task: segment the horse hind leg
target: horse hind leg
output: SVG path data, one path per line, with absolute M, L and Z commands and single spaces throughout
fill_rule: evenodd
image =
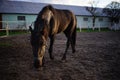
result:
M 68 39 L 66 44 L 66 48 L 62 58 L 62 60 L 66 60 L 66 55 L 70 44 L 70 40 Z
M 51 60 L 54 60 L 54 57 L 52 53 L 53 53 L 53 46 L 54 40 L 54 36 L 51 36 L 50 39 L 50 44 L 49 51 L 49 55 Z
M 76 26 L 72 34 L 71 41 L 72 53 L 75 53 L 76 49 L 75 50 L 76 40 Z
M 66 59 L 66 55 L 70 44 L 71 44 L 73 54 L 74 52 L 75 54 L 76 49 L 75 51 L 76 38 L 76 25 L 72 33 L 69 32 L 71 28 L 68 28 L 68 29 L 64 31 L 65 36 L 66 34 L 67 40 L 65 52 L 62 58 L 62 60 L 65 60 Z M 70 26 L 73 24 L 69 24 L 71 25 L 68 27 L 72 27 L 74 26 Z
M 66 36 L 67 37 L 66 48 L 62 58 L 62 60 L 66 60 L 66 55 L 68 51 L 70 43 L 70 34 L 66 31 L 64 31 L 64 33 Z
M 68 50 L 71 43 L 72 50 L 73 54 L 76 50 L 75 49 L 75 39 L 74 35 L 72 36 L 69 35 L 69 38 L 67 35 L 68 40 L 67 38 L 66 48 L 62 58 L 62 60 L 66 60 L 66 55 L 68 52 Z

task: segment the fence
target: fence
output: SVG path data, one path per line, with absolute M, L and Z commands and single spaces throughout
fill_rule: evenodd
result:
M 86 28 L 87 29 L 92 29 L 93 30 L 98 29 L 98 31 L 101 31 L 102 28 L 107 28 L 111 27 L 110 22 L 106 23 L 102 24 L 104 23 L 95 23 L 93 28 L 93 23 L 82 23 L 77 25 L 79 26 L 77 26 L 80 30 L 81 33 L 82 29 Z
M 27 31 L 29 27 L 27 26 L 31 25 L 32 22 L 20 21 L 0 21 L 0 28 L 2 25 L 2 29 L 0 29 L 0 35 L 1 37 L 1 33 L 4 32 L 6 33 L 3 35 L 8 36 L 10 32 L 11 31 L 18 31 L 19 30 L 20 31 L 25 30 L 23 31 Z M 88 23 L 84 24 L 82 22 L 79 26 L 79 23 L 77 27 L 80 29 L 80 33 L 82 30 L 82 28 L 87 28 L 88 29 L 92 28 L 94 31 L 94 29 L 98 29 L 98 31 L 101 31 L 101 28 L 110 28 L 112 30 L 114 28 L 116 29 L 115 30 L 119 27 L 120 30 L 120 26 L 117 25 L 117 27 L 115 24 L 115 28 L 114 26 L 112 28 L 109 21 L 108 23 L 102 24 L 104 23 L 97 23 L 96 22 L 95 27 L 92 27 L 93 24 L 92 23 Z M 120 23 L 119 22 L 119 24 L 120 24 Z
M 9 36 L 10 32 L 11 31 L 15 32 L 16 31 L 28 31 L 28 26 L 33 22 L 20 21 L 0 21 L 0 28 L 1 26 L 0 32 L 0 36 Z

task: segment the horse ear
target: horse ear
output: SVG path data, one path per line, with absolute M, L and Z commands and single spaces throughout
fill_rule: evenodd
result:
M 48 6 L 50 10 L 53 9 L 52 5 L 48 5 Z
M 51 9 L 52 13 L 54 13 L 54 9 L 52 5 L 48 5 L 50 11 Z
M 29 29 L 32 34 L 33 30 L 31 26 L 29 26 Z

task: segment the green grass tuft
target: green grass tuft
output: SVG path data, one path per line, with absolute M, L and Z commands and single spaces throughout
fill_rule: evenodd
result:
M 28 31 L 24 30 L 25 31 L 21 30 L 23 31 L 19 30 L 13 30 L 15 31 L 11 30 L 9 31 L 9 35 L 13 35 L 24 34 L 28 33 Z M 0 31 L 0 36 L 5 36 L 6 35 L 6 31 Z
M 117 32 L 120 31 L 120 30 L 116 30 L 116 31 L 115 30 L 111 30 L 107 28 L 101 28 L 100 31 L 98 30 L 100 29 L 96 28 L 93 30 L 92 28 L 86 29 L 88 28 L 83 28 L 82 30 L 81 28 L 81 32 L 109 32 L 110 31 Z M 80 30 L 79 28 L 77 28 L 77 32 L 80 32 Z
M 0 43 L 0 47 L 12 47 L 12 44 L 10 43 Z

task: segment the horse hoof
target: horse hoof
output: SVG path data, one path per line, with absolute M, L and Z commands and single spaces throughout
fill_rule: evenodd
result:
M 65 52 L 62 58 L 62 60 L 66 60 L 66 54 Z
M 75 53 L 76 51 L 77 50 L 73 50 L 72 53 Z
M 64 64 L 67 60 L 66 59 L 62 59 L 62 61 Z
M 54 57 L 50 57 L 51 60 L 54 60 Z
M 62 63 L 65 63 L 66 61 L 67 60 L 62 60 Z
M 66 58 L 64 55 L 61 60 L 63 61 L 67 59 Z

